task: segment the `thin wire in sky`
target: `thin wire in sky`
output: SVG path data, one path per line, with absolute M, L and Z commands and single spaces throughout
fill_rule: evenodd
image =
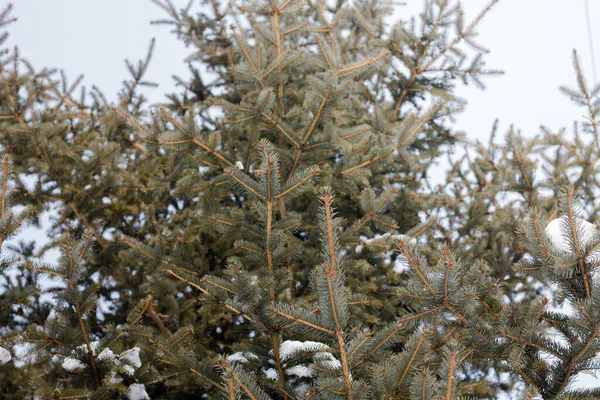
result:
M 590 13 L 589 0 L 584 0 L 585 9 L 587 26 L 587 30 L 589 47 L 592 66 L 592 70 L 594 82 L 594 86 L 598 83 L 597 78 L 597 73 L 595 57 L 594 48 L 593 38 Z

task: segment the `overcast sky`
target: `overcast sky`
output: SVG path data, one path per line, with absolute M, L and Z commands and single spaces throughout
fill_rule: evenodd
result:
M 461 88 L 458 92 L 470 101 L 466 111 L 458 117 L 458 126 L 474 138 L 487 139 L 494 119 L 499 117 L 501 132 L 505 132 L 511 123 L 528 135 L 538 133 L 541 123 L 553 129 L 565 126 L 571 127 L 573 120 L 582 118 L 583 110 L 578 109 L 557 90 L 563 84 L 575 86 L 571 55 L 573 48 L 578 48 L 590 84 L 592 76 L 583 0 L 501 0 L 481 24 L 479 42 L 491 50 L 487 58 L 489 68 L 505 70 L 505 76 L 488 79 L 486 92 L 472 87 Z M 11 43 L 19 46 L 22 55 L 37 67 L 50 66 L 65 70 L 69 79 L 74 79 L 80 74 L 84 74 L 87 86 L 94 84 L 103 89 L 106 95 L 114 99 L 126 74 L 124 59 L 136 61 L 144 56 L 151 39 L 157 38 L 157 49 L 147 77 L 161 85 L 147 92 L 151 100 L 156 102 L 164 100 L 164 94 L 175 90 L 171 75 L 189 76 L 183 60 L 191 52 L 170 33 L 167 26 L 150 25 L 150 21 L 165 17 L 164 11 L 148 0 L 22 0 L 15 3 L 14 13 L 19 19 L 11 28 Z M 600 44 L 600 0 L 589 0 L 596 45 Z M 407 5 L 398 8 L 397 15 L 403 17 L 414 15 L 422 8 L 422 0 L 407 0 Z M 483 0 L 462 0 L 469 22 L 487 2 Z M 184 6 L 188 0 L 172 0 L 176 6 Z M 600 57 L 600 48 L 596 47 L 596 54 Z
M 512 123 L 528 135 L 537 134 L 542 124 L 554 130 L 566 126 L 570 128 L 574 120 L 582 121 L 584 110 L 576 108 L 558 89 L 561 85 L 575 86 L 571 55 L 574 48 L 578 49 L 589 83 L 593 83 L 585 14 L 585 0 L 501 0 L 479 26 L 479 42 L 491 50 L 487 58 L 488 68 L 505 70 L 505 75 L 487 80 L 487 90 L 482 91 L 473 87 L 460 88 L 459 93 L 469 101 L 466 111 L 458 117 L 458 126 L 472 138 L 487 139 L 494 120 L 500 118 L 500 132 L 504 133 Z M 10 43 L 19 47 L 22 55 L 37 68 L 45 66 L 63 69 L 71 81 L 83 73 L 86 86 L 97 85 L 111 99 L 115 99 L 122 82 L 127 76 L 124 59 L 135 61 L 145 56 L 151 38 L 157 38 L 157 46 L 147 79 L 159 83 L 160 87 L 146 92 L 152 102 L 164 101 L 164 94 L 175 90 L 172 74 L 188 78 L 187 68 L 183 61 L 191 52 L 170 33 L 167 26 L 150 25 L 150 21 L 165 17 L 164 11 L 147 0 L 19 0 L 14 6 L 14 14 L 19 20 L 10 27 Z M 600 56 L 600 0 L 589 0 L 596 55 Z M 463 0 L 468 22 L 488 3 L 483 0 Z M 405 18 L 418 12 L 422 6 L 422 0 L 406 0 L 407 6 L 397 8 L 397 15 Z M 597 386 L 597 381 L 589 375 L 585 380 L 586 385 Z M 172 0 L 176 6 L 184 6 L 188 0 Z M 25 236 L 34 234 L 33 230 L 27 230 Z M 45 241 L 37 232 L 36 237 L 41 242 Z

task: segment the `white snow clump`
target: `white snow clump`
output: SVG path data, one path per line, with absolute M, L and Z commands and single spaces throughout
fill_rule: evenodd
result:
M 135 384 L 130 385 L 128 393 L 127 393 L 129 400 L 150 400 L 150 398 L 145 389 L 145 386 L 142 384 L 133 383 Z
M 280 356 L 282 359 L 286 359 L 298 351 L 309 350 L 313 351 L 318 350 L 328 349 L 329 347 L 321 342 L 307 341 L 304 342 L 291 340 L 285 340 L 280 346 Z
M 82 361 L 76 358 L 72 357 L 66 357 L 62 363 L 62 367 L 66 370 L 71 372 L 83 369 L 87 366 L 82 362 Z M 94 355 L 96 356 L 99 345 L 99 341 L 90 341 L 90 347 Z M 84 345 L 77 346 L 76 349 L 83 353 L 88 353 L 88 348 L 87 344 L 82 344 Z
M 66 370 L 71 372 L 85 368 L 85 364 L 79 360 L 74 358 L 68 357 L 66 358 L 65 358 L 62 364 L 62 367 Z
M 234 361 L 244 363 L 248 362 L 248 358 L 257 359 L 258 357 L 251 353 L 245 352 L 236 352 L 226 357 L 227 361 L 231 362 Z
M 313 366 L 318 365 L 324 368 L 332 370 L 340 370 L 341 364 L 330 352 L 324 351 L 330 348 L 325 344 L 320 342 L 308 341 L 300 342 L 302 341 L 287 340 L 282 343 L 280 347 L 280 352 L 281 358 L 284 363 L 293 357 L 297 352 L 304 351 L 314 352 L 312 357 L 313 361 L 311 364 L 297 365 L 286 368 L 284 372 L 287 376 L 294 378 L 290 383 L 294 388 L 294 393 L 299 396 L 304 396 L 310 387 L 306 382 L 306 379 L 314 378 L 316 374 Z
M 320 342 L 287 340 L 280 344 L 280 357 L 284 365 L 284 374 L 292 379 L 289 382 L 294 389 L 294 393 L 299 396 L 304 396 L 311 386 L 305 382 L 316 376 L 314 366 L 319 365 L 324 368 L 332 370 L 339 370 L 342 364 L 328 351 L 329 347 L 325 344 Z M 285 366 L 296 354 L 302 351 L 314 352 L 311 363 L 289 366 Z M 229 362 L 233 361 L 242 363 L 246 363 L 250 359 L 259 359 L 256 355 L 246 352 L 237 352 L 225 357 Z M 268 368 L 262 372 L 268 379 L 275 380 L 279 379 L 279 372 L 274 368 Z M 273 360 L 269 361 L 274 364 Z
M 279 375 L 278 371 L 274 368 L 270 368 L 265 371 L 265 376 L 269 379 L 273 380 L 277 380 L 279 379 Z
M 0 347 L 0 365 L 7 364 L 5 363 L 9 362 L 12 358 L 11 354 L 9 350 L 3 347 Z
M 109 374 L 109 382 L 113 384 L 123 383 L 123 379 L 119 375 L 133 376 L 136 370 L 142 366 L 142 362 L 140 356 L 141 349 L 137 346 L 116 355 L 110 348 L 106 347 L 98 354 L 100 345 L 98 341 L 90 342 L 90 348 L 98 361 L 112 364 Z M 135 383 L 130 385 L 128 395 L 130 400 L 145 400 L 150 398 L 145 390 L 145 385 Z M 87 366 L 80 360 L 73 357 L 66 357 L 61 366 L 66 370 L 71 372 L 83 369 Z M 81 353 L 88 353 L 88 346 L 84 344 L 76 348 Z
M 111 349 L 107 348 L 105 348 L 99 355 L 98 353 L 97 359 L 101 361 L 110 360 L 114 359 L 116 357 L 115 356 Z
M 140 357 L 140 349 L 139 347 L 135 347 L 131 349 L 124 352 L 119 355 L 119 360 L 127 363 L 132 366 L 136 368 L 140 368 L 142 364 Z

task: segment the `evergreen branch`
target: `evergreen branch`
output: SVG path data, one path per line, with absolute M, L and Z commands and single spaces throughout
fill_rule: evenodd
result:
M 431 116 L 434 112 L 438 111 L 441 107 L 441 105 L 434 105 L 429 109 L 410 133 L 408 136 L 404 136 L 400 142 L 397 148 L 399 149 L 411 143 L 412 140 L 415 136 L 421 129 L 425 123 L 431 121 Z
M 385 158 L 385 156 L 375 156 L 364 162 L 355 166 L 349 168 L 341 172 L 342 175 L 346 175 L 350 174 L 356 170 L 362 168 L 371 164 L 381 159 Z
M 370 132 L 372 129 L 371 127 L 367 125 L 365 128 L 355 131 L 352 132 L 346 135 L 342 135 L 341 138 L 346 140 L 356 136 L 358 136 L 364 133 Z
M 202 293 L 208 297 L 217 300 L 210 292 L 203 288 L 199 285 L 174 273 L 174 272 L 170 270 L 166 270 L 167 273 L 179 280 L 197 289 Z M 239 315 L 250 322 L 254 320 L 242 311 L 226 303 L 219 302 L 222 306 L 231 311 Z M 210 281 L 204 280 L 208 283 Z
M 353 9 L 351 12 L 355 17 L 360 26 L 373 38 L 377 38 L 377 36 L 371 27 L 370 27 L 365 18 L 357 9 Z
M 307 24 L 305 23 L 303 23 L 296 26 L 285 31 L 281 32 L 281 36 L 285 36 L 291 33 L 296 31 L 297 30 L 304 28 Z
M 321 37 L 317 36 L 316 39 L 319 46 L 322 54 L 329 67 L 329 69 L 334 70 L 336 69 L 335 66 L 329 58 L 327 54 L 328 53 L 323 44 L 322 41 Z
M 309 127 L 306 132 L 304 137 L 301 143 L 303 145 L 307 143 L 311 136 L 322 114 L 332 89 L 332 85 L 328 85 L 324 95 L 317 111 Z
M 224 360 L 221 365 L 224 367 L 226 376 L 233 376 L 236 383 L 251 400 L 269 400 L 271 399 L 257 383 L 255 377 L 251 374 L 242 369 L 240 365 L 236 363 L 230 363 Z
M 449 343 L 447 343 L 451 336 L 459 330 L 459 326 L 454 326 L 445 334 L 443 338 L 436 342 L 440 344 L 426 352 L 423 357 L 425 359 L 432 355 L 433 354 L 438 352 L 445 348 L 448 344 Z M 434 343 L 436 343 L 435 338 L 435 334 L 434 337 Z
M 128 325 L 118 331 L 120 332 L 112 338 L 105 346 L 107 348 L 113 344 L 125 334 L 129 332 L 141 319 L 150 306 L 152 300 L 152 296 L 147 296 L 139 302 L 137 308 L 132 311 L 137 311 L 133 315 L 129 315 L 127 319 Z M 92 359 L 94 356 L 92 353 Z
M 436 296 L 436 292 L 422 272 L 418 264 L 418 260 L 417 262 L 408 251 L 405 241 L 398 241 L 398 245 L 401 249 L 408 260 L 411 266 L 415 271 L 423 283 L 427 288 L 432 295 Z
M 360 70 L 372 65 L 389 55 L 389 51 L 385 50 L 376 56 L 373 57 L 369 60 L 353 65 L 343 68 L 336 70 L 340 75 L 340 77 L 344 77 L 355 71 Z
M 333 229 L 333 222 L 334 215 L 331 206 L 334 198 L 330 191 L 324 190 L 320 198 L 323 205 L 324 213 L 324 220 L 326 225 L 325 234 L 325 241 L 329 257 L 329 266 L 331 267 L 331 271 L 335 274 L 337 267 L 336 241 L 335 236 L 336 234 Z M 341 327 L 336 318 L 336 325 L 337 329 L 341 329 Z M 332 302 L 332 308 L 335 309 L 334 302 Z M 330 298 L 331 296 L 331 289 L 330 291 Z
M 234 181 L 241 186 L 250 193 L 254 195 L 260 199 L 265 199 L 265 196 L 252 186 L 257 185 L 252 179 L 235 167 L 230 167 L 223 172 Z
M 151 305 L 150 304 L 146 311 L 153 321 L 157 324 L 159 328 L 162 333 L 169 336 L 173 334 L 172 333 L 167 327 L 162 320 L 158 314 L 156 313 Z
M 355 353 L 357 353 L 363 346 L 369 342 L 372 338 L 371 332 L 366 333 L 364 336 L 358 344 L 356 344 L 348 356 L 348 359 L 351 360 L 354 358 Z
M 206 218 L 212 221 L 212 222 L 221 224 L 232 227 L 233 228 L 239 229 L 252 235 L 258 238 L 262 239 L 263 237 L 261 234 L 251 229 L 246 227 L 239 223 L 235 223 L 218 217 L 204 214 L 201 215 L 202 218 Z
M 515 147 L 514 152 L 515 157 L 520 170 L 527 187 L 528 193 L 529 191 L 530 194 L 533 189 L 533 187 L 529 179 L 517 147 Z
M 285 61 L 286 61 L 287 56 L 291 53 L 290 49 L 283 54 L 283 55 L 278 58 L 268 70 L 263 73 L 262 78 L 264 79 L 269 75 L 275 70 L 278 69 L 281 64 Z M 300 53 L 299 52 L 296 56 L 295 60 L 299 58 L 300 57 Z
M 585 290 L 586 298 L 590 300 L 591 294 L 585 264 L 585 258 L 581 250 L 575 222 L 574 210 L 572 202 L 573 192 L 569 189 L 565 194 L 568 210 L 568 215 L 571 231 L 573 236 L 573 240 L 575 248 L 578 258 L 578 262 L 581 273 L 581 277 L 583 281 Z
M 250 389 L 249 389 L 247 385 L 245 385 L 243 381 L 239 379 L 236 375 L 233 375 L 234 378 L 237 383 L 246 393 L 251 400 L 257 400 L 257 396 L 256 398 Z
M 586 119 L 593 121 L 593 117 L 597 114 L 596 106 L 593 101 L 593 97 L 589 92 L 579 60 L 576 50 L 574 48 L 573 53 L 573 61 L 576 71 L 580 88 L 585 98 L 585 103 L 590 117 Z M 598 130 L 598 123 L 592 123 L 592 128 L 596 145 L 596 147 L 600 152 L 600 134 Z
M 263 255 L 263 251 L 247 246 L 252 243 L 242 242 L 238 242 L 234 243 L 234 248 L 238 248 L 244 250 L 249 253 L 253 254 L 257 256 Z
M 577 362 L 586 354 L 589 349 L 597 339 L 600 328 L 600 324 L 597 323 L 595 326 L 593 331 L 586 343 L 579 353 L 572 357 L 568 365 L 564 374 L 564 380 L 560 385 L 557 392 L 559 393 L 563 391 L 568 384 L 573 374 L 573 371 Z
M 100 387 L 100 379 L 98 370 L 95 361 L 93 354 L 94 353 L 90 343 L 86 327 L 83 319 L 83 315 L 80 309 L 80 305 L 77 303 L 74 304 L 77 318 L 82 334 L 83 339 L 87 348 L 88 352 L 89 359 L 92 367 L 96 388 Z
M 456 360 L 458 353 L 459 352 L 455 351 L 450 354 L 449 366 L 448 377 L 446 387 L 446 394 L 445 399 L 447 400 L 451 400 L 453 390 L 452 390 L 454 371 L 456 367 Z
M 404 381 L 413 364 L 418 353 L 422 346 L 425 339 L 429 334 L 429 331 L 424 331 L 421 335 L 417 343 L 414 347 L 411 354 L 410 358 L 404 367 L 404 371 L 398 380 L 395 386 L 400 386 Z
M 96 240 L 101 247 L 104 248 L 107 246 L 107 243 L 102 236 L 98 233 L 94 227 L 90 222 L 85 215 L 80 212 L 74 201 L 67 203 L 71 208 L 77 217 L 85 226 L 89 231 L 93 233 Z
M 191 286 L 197 289 L 202 293 L 210 297 L 212 297 L 212 296 L 207 290 L 203 288 L 199 285 L 185 278 L 178 275 L 171 270 L 166 270 L 166 272 L 170 275 L 183 282 L 190 286 Z
M 501 335 L 514 341 L 520 343 L 525 344 L 523 345 L 534 347 L 540 350 L 551 354 L 559 359 L 564 362 L 566 362 L 567 358 L 559 353 L 547 347 L 540 345 L 528 340 L 519 338 L 512 335 L 503 330 L 499 332 Z
M 117 114 L 122 118 L 131 124 L 131 125 L 144 134 L 141 139 L 149 143 L 153 144 L 158 145 L 159 143 L 146 138 L 152 137 L 149 132 L 148 132 L 138 123 L 126 113 L 119 109 L 113 106 L 113 111 Z M 148 151 L 142 145 L 139 150 Z
M 304 325 L 311 328 L 328 334 L 334 337 L 336 334 L 334 330 L 327 329 L 307 321 L 301 319 L 297 316 L 291 315 L 282 311 L 277 309 L 273 309 L 273 313 L 274 313 L 285 318 Z
M 4 74 L 3 68 L 0 65 L 0 78 L 5 87 L 5 91 L 12 108 L 12 112 L 14 117 L 19 123 L 22 127 L 26 127 L 27 125 L 23 119 L 19 111 L 19 107 L 17 102 L 14 97 L 11 89 L 9 83 Z
M 468 36 L 484 17 L 487 13 L 499 0 L 492 0 L 479 14 L 473 22 L 462 32 L 444 49 L 434 57 L 425 65 L 417 68 L 417 73 L 421 73 L 425 71 L 447 52 L 452 49 L 461 41 Z
M 543 239 L 541 231 L 539 227 L 537 216 L 537 213 L 536 213 L 532 211 L 530 214 L 530 220 L 534 228 L 537 240 L 541 247 L 542 251 L 542 255 L 547 256 L 549 256 L 553 258 L 557 257 L 551 253 L 545 244 L 544 240 Z
M 209 277 L 203 277 L 203 282 L 227 292 L 233 295 L 237 295 L 239 294 L 235 291 L 226 287 L 215 282 L 210 280 Z
M 66 280 L 67 276 L 66 275 L 54 270 L 36 267 L 27 262 L 26 261 L 23 265 L 25 268 L 38 273 L 45 274 L 58 277 Z
M 352 400 L 353 396 L 352 395 L 352 389 L 350 377 L 350 372 L 348 363 L 348 359 L 346 355 L 345 342 L 343 332 L 338 329 L 336 333 L 338 344 L 340 350 L 340 354 L 342 369 L 343 377 L 346 389 L 346 397 L 348 400 Z
M 268 121 L 288 139 L 293 144 L 298 148 L 299 144 L 283 127 L 280 123 L 264 112 L 260 112 L 259 114 Z
M 4 306 L 0 308 L 0 311 L 4 311 L 11 308 L 12 307 L 17 304 L 24 304 L 25 300 L 42 292 L 39 288 L 23 296 L 16 299 L 11 302 L 9 302 Z
M 251 56 L 250 57 L 249 51 L 246 47 L 246 41 L 241 38 L 234 29 L 233 34 L 241 48 L 246 60 L 251 66 L 254 70 L 256 72 L 258 71 L 257 67 L 254 63 Z
M 255 1 L 253 0 L 245 0 L 249 3 L 255 6 L 256 8 L 261 10 L 265 12 L 266 13 L 270 13 L 272 10 L 273 9 L 269 9 L 261 5 Z M 274 7 L 273 2 L 270 2 L 272 7 Z
M 132 249 L 137 252 L 148 258 L 154 262 L 159 263 L 165 265 L 170 268 L 172 268 L 183 271 L 190 274 L 194 274 L 194 271 L 164 259 L 154 256 L 148 252 L 144 250 L 141 246 L 136 245 L 136 244 L 131 242 L 128 238 L 122 237 L 120 240 Z
M 286 0 L 280 7 L 276 8 L 276 12 L 279 13 L 280 13 L 284 12 L 285 8 L 294 0 Z
M 227 378 L 228 386 L 227 385 L 227 390 L 229 397 L 230 400 L 236 400 L 234 381 L 234 380 L 233 376 L 231 376 Z
M 277 337 L 274 333 L 270 333 L 271 341 L 275 360 L 278 373 L 279 379 L 282 384 L 285 384 L 285 373 L 282 361 L 281 362 L 280 348 L 279 343 Z M 290 398 L 284 390 L 284 395 L 286 398 Z
M 191 372 L 205 381 L 211 384 L 219 389 L 224 390 L 224 387 L 220 384 L 209 378 L 204 374 L 193 368 L 189 368 L 190 373 Z
M 0 212 L 0 219 L 4 219 L 5 216 L 6 206 L 7 184 L 9 176 L 10 160 L 7 156 L 3 156 L 2 159 L 3 170 L 2 179 L 1 197 Z
M 402 324 L 413 320 L 422 318 L 422 317 L 440 309 L 441 305 L 435 307 L 420 313 L 414 314 L 400 318 L 394 324 L 394 328 L 372 349 L 360 360 L 355 363 L 352 367 L 353 370 L 359 365 L 363 363 L 368 361 L 377 351 L 388 343 L 390 339 L 394 337 L 403 326 Z
M 229 166 L 233 168 L 234 164 L 232 163 L 219 153 L 203 143 L 198 141 L 181 126 L 165 109 L 161 108 L 160 111 L 181 133 L 189 138 L 187 141 L 192 143 L 201 148 L 205 151 L 211 154 L 219 159 Z

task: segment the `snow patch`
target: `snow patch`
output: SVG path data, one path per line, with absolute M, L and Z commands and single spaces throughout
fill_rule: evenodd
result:
M 65 358 L 62 364 L 62 366 L 65 370 L 70 371 L 74 371 L 78 370 L 83 369 L 85 368 L 85 364 L 79 360 L 74 358 L 66 357 L 68 358 Z
M 410 264 L 407 257 L 403 255 L 397 255 L 396 260 L 395 258 L 393 270 L 397 273 L 400 274 L 405 272 L 409 270 L 410 268 Z
M 269 379 L 274 380 L 278 380 L 279 378 L 279 374 L 277 370 L 273 368 L 271 368 L 265 371 L 265 376 Z
M 134 375 L 135 371 L 136 370 L 132 367 L 128 365 L 124 365 L 123 364 L 122 369 L 125 375 L 132 376 Z
M 97 341 L 93 341 L 91 342 L 90 343 L 90 347 L 91 349 L 93 354 L 96 355 L 99 346 L 99 342 Z M 86 354 L 88 353 L 88 348 L 86 344 L 84 344 L 79 346 L 78 345 L 77 349 Z
M 331 353 L 325 352 L 316 354 L 314 358 L 318 364 L 327 369 L 332 370 L 340 370 L 342 366 L 340 361 L 334 357 Z
M 330 347 L 320 342 L 309 341 L 301 342 L 302 341 L 287 340 L 282 343 L 280 347 L 280 358 L 285 359 L 299 351 L 311 351 L 327 349 Z
M 140 357 L 140 349 L 139 347 L 135 347 L 131 349 L 124 352 L 119 355 L 119 360 L 120 360 L 136 368 L 140 368 L 142 364 Z
M 130 385 L 128 393 L 127 393 L 129 400 L 150 400 L 150 398 L 145 389 L 145 387 L 143 384 L 139 384 L 135 383 L 135 384 Z
M 291 375 L 296 376 L 301 378 L 304 377 L 313 377 L 314 375 L 314 369 L 310 366 L 302 365 L 298 365 L 286 369 L 285 372 L 286 375 Z
M 248 358 L 255 359 L 259 358 L 250 353 L 246 352 L 236 352 L 226 357 L 227 361 L 231 362 L 234 361 L 244 363 L 248 362 Z
M 9 362 L 12 358 L 10 351 L 3 347 L 0 347 L 0 365 L 7 364 L 5 363 Z
M 138 368 L 142 367 L 142 362 L 140 356 L 141 349 L 138 347 L 134 347 L 117 355 L 108 347 L 104 348 L 100 353 L 100 345 L 99 341 L 90 342 L 89 347 L 85 344 L 77 347 L 72 357 L 67 357 L 63 360 L 62 367 L 66 370 L 72 372 L 86 368 L 86 364 L 76 357 L 78 353 L 88 354 L 90 348 L 98 361 L 109 363 L 110 370 L 107 374 L 109 384 L 122 384 L 124 376 L 133 376 Z M 134 396 L 130 395 L 129 399 L 150 399 L 145 391 L 144 385 L 134 384 L 130 386 L 130 392 Z
M 341 368 L 341 364 L 331 353 L 322 350 L 329 350 L 328 346 L 321 342 L 307 341 L 304 342 L 289 340 L 282 343 L 280 347 L 280 352 L 282 360 L 285 361 L 291 357 L 296 353 L 300 351 L 316 352 L 313 356 L 313 363 L 319 365 L 324 368 L 332 370 L 337 370 Z M 298 377 L 314 377 L 314 371 L 312 365 L 297 365 L 287 368 L 285 371 L 286 375 L 294 375 Z
M 110 360 L 114 360 L 115 356 L 113 352 L 109 348 L 105 348 L 97 357 L 98 360 L 103 361 Z
M 288 340 L 281 343 L 279 350 L 285 376 L 289 377 L 288 382 L 294 390 L 295 395 L 303 397 L 311 387 L 310 380 L 316 376 L 316 371 L 314 366 L 317 365 L 324 369 L 337 371 L 341 369 L 341 363 L 329 352 L 330 348 L 324 343 L 312 341 L 304 341 Z M 247 363 L 249 359 L 259 359 L 256 355 L 246 352 L 237 352 L 227 356 L 226 359 L 231 362 Z M 263 374 L 266 378 L 277 381 L 280 377 L 278 371 L 274 368 L 263 369 Z M 294 357 L 299 352 L 308 352 L 307 356 L 312 356 L 312 361 L 307 359 L 306 363 L 298 364 Z M 274 360 L 268 360 L 272 365 L 276 364 Z

